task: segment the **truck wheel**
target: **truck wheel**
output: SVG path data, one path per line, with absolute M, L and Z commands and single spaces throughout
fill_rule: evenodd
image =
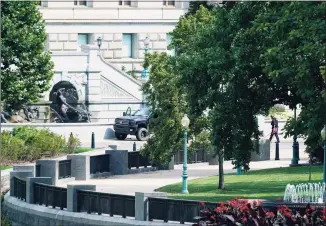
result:
M 127 136 L 127 134 L 116 133 L 115 131 L 115 135 L 118 140 L 125 140 Z
M 144 141 L 148 139 L 148 130 L 145 128 L 140 128 L 137 130 L 136 137 L 138 141 Z

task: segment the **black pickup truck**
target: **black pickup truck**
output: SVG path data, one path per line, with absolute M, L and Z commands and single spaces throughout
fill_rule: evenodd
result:
M 127 135 L 135 135 L 138 141 L 143 141 L 147 140 L 148 136 L 148 132 L 149 118 L 150 112 L 148 108 L 143 108 L 131 114 L 131 110 L 129 107 L 128 109 L 125 113 L 124 111 L 124 116 L 115 119 L 114 127 L 115 135 L 117 139 L 122 140 L 126 139 Z

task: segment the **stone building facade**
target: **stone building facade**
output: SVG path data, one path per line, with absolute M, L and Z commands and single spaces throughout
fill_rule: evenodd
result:
M 171 40 L 170 32 L 174 29 L 178 21 L 187 11 L 189 7 L 189 1 L 135 0 L 131 1 L 101 0 L 90 0 L 86 1 L 76 0 L 45 0 L 39 2 L 39 9 L 45 22 L 48 36 L 46 46 L 52 53 L 52 59 L 55 65 L 55 74 L 52 80 L 52 87 L 43 97 L 42 101 L 38 103 L 41 107 L 41 121 L 49 122 L 48 105 L 52 102 L 51 97 L 58 87 L 71 87 L 76 90 L 78 102 L 87 102 L 87 107 L 92 113 L 92 122 L 110 123 L 114 122 L 114 118 L 120 116 L 129 106 L 135 111 L 144 105 L 144 98 L 141 91 L 142 82 L 140 78 L 140 73 L 143 69 L 142 65 L 144 58 L 144 40 L 147 36 L 150 40 L 149 51 L 166 52 L 171 55 L 175 52 L 167 48 Z M 101 50 L 98 52 L 97 41 L 98 37 L 102 38 Z

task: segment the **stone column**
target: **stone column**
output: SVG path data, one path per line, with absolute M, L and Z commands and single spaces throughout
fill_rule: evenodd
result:
M 110 172 L 114 175 L 124 175 L 128 173 L 128 150 L 107 150 L 106 149 L 105 154 L 110 154 Z
M 77 212 L 77 190 L 85 190 L 96 191 L 96 185 L 67 185 L 67 210 L 70 212 Z
M 10 196 L 13 196 L 14 192 L 14 177 L 18 177 L 22 179 L 25 179 L 29 177 L 33 177 L 33 172 L 31 171 L 13 171 L 11 172 L 10 173 Z
M 108 147 L 112 150 L 117 150 L 118 149 L 118 145 L 108 145 Z
M 135 195 L 135 220 L 143 221 L 147 221 L 149 220 L 148 217 L 149 212 L 148 209 L 148 198 L 150 197 L 163 198 L 167 198 L 167 193 L 163 192 L 144 193 L 140 192 L 136 192 Z M 164 211 L 163 209 L 162 211 Z
M 71 161 L 72 177 L 76 178 L 74 179 L 76 180 L 89 180 L 90 178 L 90 156 L 86 155 L 68 155 L 67 158 L 73 160 Z
M 32 204 L 34 203 L 34 186 L 33 186 L 35 182 L 40 183 L 47 184 L 51 185 L 52 183 L 52 178 L 48 177 L 28 177 L 26 180 L 26 202 Z
M 36 171 L 36 165 L 34 164 L 30 164 L 26 165 L 13 165 L 13 171 L 31 171 L 33 175 L 33 177 L 35 177 Z
M 52 184 L 55 185 L 58 183 L 59 167 L 58 160 L 37 160 L 36 163 L 41 165 L 41 168 L 40 177 L 51 177 L 52 179 Z

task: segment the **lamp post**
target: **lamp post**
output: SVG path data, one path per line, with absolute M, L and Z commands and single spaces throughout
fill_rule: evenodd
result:
M 147 53 L 149 49 L 150 39 L 147 37 L 146 37 L 143 42 L 144 44 L 144 50 L 146 56 L 146 52 Z M 148 77 L 148 73 L 149 75 L 148 69 L 144 67 L 143 71 L 141 72 L 141 76 L 143 79 L 147 79 Z
M 97 43 L 99 50 L 100 53 L 100 49 L 102 44 L 102 37 L 99 36 L 97 39 Z
M 184 154 L 183 165 L 182 182 L 182 189 L 181 193 L 186 194 L 188 194 L 187 181 L 188 176 L 187 171 L 187 129 L 189 125 L 190 121 L 186 114 L 182 117 L 181 123 L 184 129 Z
M 321 132 L 321 136 L 323 140 L 324 145 L 323 149 L 324 147 L 324 157 L 323 172 L 323 182 L 326 183 L 326 125 L 325 125 Z
M 295 106 L 293 110 L 294 110 L 294 115 L 295 125 L 293 139 L 293 157 L 291 163 L 292 165 L 296 165 L 298 164 L 299 156 L 299 143 L 297 141 L 297 134 L 296 127 L 297 117 L 296 113 L 297 107 Z
M 291 163 L 291 165 L 296 166 L 294 165 L 298 165 L 299 155 L 299 143 L 297 141 L 297 133 L 296 128 L 297 116 L 296 112 L 297 108 L 297 105 L 295 105 L 293 109 L 294 115 L 294 119 L 295 123 L 293 139 L 293 146 L 292 144 L 293 151 Z M 289 90 L 288 95 L 291 96 L 291 91 L 290 92 Z

